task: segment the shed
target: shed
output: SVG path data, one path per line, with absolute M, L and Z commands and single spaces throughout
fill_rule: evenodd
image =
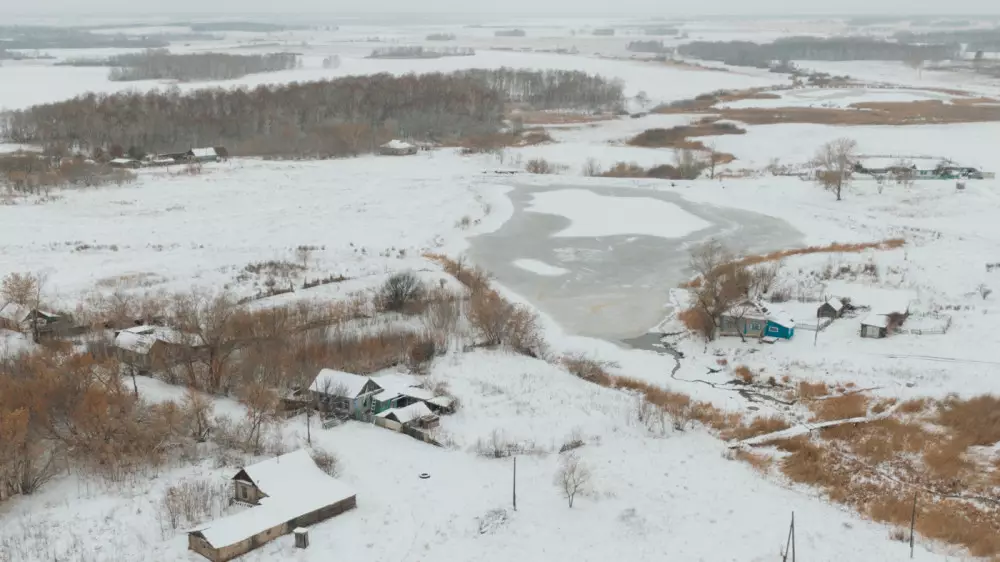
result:
M 761 307 L 767 316 L 767 322 L 765 328 L 765 333 L 766 337 L 782 339 L 790 339 L 794 336 L 795 326 L 795 320 L 783 310 L 775 307 Z
M 380 154 L 385 155 L 392 155 L 396 156 L 407 155 L 412 155 L 417 153 L 418 149 L 416 145 L 403 141 L 394 139 L 380 146 Z
M 195 336 L 183 333 L 172 328 L 161 326 L 141 325 L 117 331 L 113 344 L 122 362 L 143 373 L 156 369 L 165 368 L 178 364 L 184 356 L 184 352 L 198 348 Z
M 356 494 L 350 487 L 324 473 L 311 458 L 308 451 L 303 449 L 243 468 L 234 477 L 234 499 L 254 506 L 189 532 L 189 548 L 215 562 L 224 562 L 242 555 L 294 530 L 323 521 L 356 507 Z M 243 492 L 256 499 L 252 502 L 240 499 Z
M 205 147 L 203 148 L 195 148 L 188 151 L 187 156 L 195 162 L 215 162 L 220 159 L 219 155 L 215 147 Z
M 422 402 L 418 402 L 402 408 L 390 409 L 377 415 L 377 417 L 398 423 L 402 426 L 433 427 L 437 425 L 438 421 L 438 417 Z
M 39 331 L 49 331 L 51 327 L 61 320 L 62 316 L 56 313 L 10 302 L 0 308 L 0 327 L 6 327 L 9 329 L 17 331 L 30 331 L 32 328 L 32 320 L 36 321 Z
M 843 313 L 845 307 L 842 301 L 836 298 L 831 298 L 817 308 L 817 318 L 839 318 Z
M 866 316 L 861 322 L 861 336 L 864 338 L 883 338 L 887 336 L 890 323 L 889 316 L 884 314 L 877 314 L 873 313 Z

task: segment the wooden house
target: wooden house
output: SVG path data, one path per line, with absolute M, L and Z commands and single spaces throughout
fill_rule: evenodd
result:
M 719 334 L 725 336 L 741 336 L 745 338 L 764 338 L 791 339 L 794 335 L 795 321 L 782 310 L 773 306 L 766 306 L 761 303 L 753 301 L 745 301 L 735 306 L 720 317 Z
M 831 298 L 819 306 L 817 310 L 817 318 L 830 318 L 835 319 L 841 317 L 844 311 L 845 307 L 844 303 L 839 299 L 835 298 Z
M 0 328 L 21 332 L 32 332 L 33 322 L 39 333 L 47 333 L 55 331 L 65 320 L 63 316 L 54 312 L 34 308 L 12 302 L 0 307 Z
M 309 390 L 313 395 L 321 410 L 357 419 L 367 419 L 374 409 L 374 396 L 384 390 L 377 382 L 368 377 L 331 369 L 322 369 L 310 385 Z
M 201 163 L 212 162 L 216 162 L 220 160 L 220 157 L 216 148 L 214 147 L 206 147 L 204 148 L 195 148 L 188 151 L 187 154 L 189 160 L 195 162 Z
M 109 161 L 109 166 L 116 168 L 136 169 L 141 167 L 141 162 L 138 160 L 130 158 L 116 158 Z
M 199 346 L 194 342 L 195 338 L 168 327 L 148 325 L 139 325 L 116 332 L 113 345 L 121 362 L 135 370 L 137 374 L 145 374 L 177 365 L 192 353 L 197 351 Z
M 356 507 L 356 494 L 350 487 L 324 473 L 315 463 L 306 450 L 300 450 L 242 468 L 233 478 L 233 502 L 251 506 L 244 511 L 219 519 L 188 533 L 188 548 L 215 562 L 224 562 L 242 555 L 294 530 L 319 523 Z
M 431 429 L 439 426 L 439 417 L 431 411 L 427 405 L 423 402 L 417 402 L 403 408 L 392 409 L 379 413 L 375 419 L 376 424 L 388 428 L 398 430 L 406 428 Z

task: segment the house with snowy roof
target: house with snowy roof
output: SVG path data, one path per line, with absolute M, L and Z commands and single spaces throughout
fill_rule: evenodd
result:
M 322 410 L 358 419 L 366 419 L 373 410 L 373 402 L 375 394 L 380 392 L 384 389 L 370 377 L 355 374 L 332 369 L 322 369 L 310 385 L 308 389 Z
M 188 532 L 188 548 L 215 562 L 224 562 L 240 556 L 273 540 L 301 528 L 324 521 L 356 507 L 356 494 L 350 487 L 326 474 L 315 463 L 307 450 L 303 449 L 242 468 L 232 479 L 234 503 L 251 507 Z
M 376 415 L 375 421 L 377 425 L 394 429 L 413 427 L 423 429 L 430 429 L 439 426 L 439 417 L 431 411 L 425 402 L 416 402 L 410 405 L 400 408 L 395 408 L 384 411 Z M 383 422 L 393 422 L 391 425 Z
M 169 327 L 150 325 L 140 325 L 121 330 L 116 333 L 113 344 L 120 360 L 140 373 L 147 373 L 157 369 L 168 368 L 175 365 L 199 347 L 196 343 L 196 338 Z
M 418 147 L 414 144 L 399 140 L 394 139 L 380 146 L 379 153 L 383 155 L 391 155 L 395 156 L 410 155 L 416 154 L 418 151 Z
M 12 302 L 8 302 L 0 308 L 0 327 L 15 331 L 30 332 L 33 320 L 40 332 L 48 332 L 64 318 L 60 314 L 53 312 L 34 308 Z
M 720 316 L 719 334 L 725 336 L 737 336 L 753 338 L 767 338 L 790 339 L 794 336 L 795 322 L 784 310 L 772 305 L 765 305 L 759 301 L 746 300 L 735 305 Z

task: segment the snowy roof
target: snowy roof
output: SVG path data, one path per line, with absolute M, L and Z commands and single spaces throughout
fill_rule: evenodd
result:
M 130 158 L 115 158 L 110 161 L 111 163 L 126 164 L 136 162 L 137 160 Z
M 418 400 L 425 401 L 431 400 L 435 397 L 434 393 L 426 389 L 419 386 L 420 381 L 413 376 L 402 374 L 388 374 L 372 378 L 376 383 L 385 390 L 378 395 L 381 402 L 388 399 L 382 396 L 391 395 L 398 395 L 410 397 Z
M 394 139 L 380 146 L 383 148 L 396 149 L 405 149 L 414 148 L 415 145 L 411 144 L 407 142 Z
M 887 328 L 889 324 L 889 315 L 872 313 L 866 316 L 861 322 L 862 325 L 883 328 Z
M 387 410 L 378 414 L 378 417 L 386 418 L 392 415 L 400 424 L 405 424 L 413 421 L 433 414 L 424 402 L 418 402 L 405 407 Z
M 208 157 L 217 156 L 217 153 L 214 147 L 209 147 L 205 148 L 195 148 L 190 151 L 196 157 Z
M 317 392 L 332 391 L 335 389 L 343 388 L 346 392 L 346 396 L 351 397 L 357 397 L 362 391 L 367 383 L 370 379 L 368 377 L 331 369 L 322 369 L 308 389 Z
M 443 396 L 439 396 L 434 398 L 427 401 L 429 403 L 442 408 L 449 408 L 453 405 L 454 401 L 453 397 Z
M 842 310 L 844 306 L 842 300 L 835 298 L 831 298 L 825 302 L 829 304 L 834 310 L 838 312 Z
M 8 320 L 17 323 L 22 323 L 28 320 L 33 312 L 33 308 L 11 302 L 0 308 L 0 318 Z M 58 314 L 41 310 L 37 310 L 37 314 L 41 317 L 52 318 L 58 318 Z
M 746 319 L 765 319 L 786 327 L 791 328 L 795 328 L 795 322 L 791 315 L 780 308 L 772 305 L 765 305 L 759 302 L 747 300 L 730 308 L 729 314 L 738 317 Z
M 30 316 L 31 309 L 25 306 L 11 302 L 0 308 L 0 318 L 17 323 L 22 323 Z
M 156 341 L 179 345 L 185 343 L 184 334 L 172 328 L 167 327 L 142 325 L 129 328 L 120 331 L 115 338 L 114 345 L 119 348 L 124 350 L 142 354 L 149 353 Z
M 767 306 L 763 305 L 759 305 L 762 311 L 765 313 L 768 320 L 785 327 L 790 328 L 795 328 L 795 322 L 791 315 L 787 313 L 784 309 L 771 305 Z
M 215 548 L 228 546 L 247 539 L 261 532 L 322 508 L 355 496 L 355 492 L 347 485 L 327 475 L 314 463 L 307 450 L 302 449 L 246 467 L 242 470 L 267 497 L 261 499 L 259 504 L 244 511 L 217 520 L 202 528 L 196 530 Z

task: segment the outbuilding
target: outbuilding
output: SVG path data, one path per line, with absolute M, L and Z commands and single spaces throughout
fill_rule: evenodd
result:
M 385 155 L 391 155 L 395 156 L 410 155 L 416 154 L 419 151 L 417 146 L 408 142 L 394 139 L 380 146 L 380 154 Z
M 242 555 L 294 530 L 316 524 L 356 507 L 356 494 L 350 487 L 324 473 L 313 461 L 308 451 L 303 449 L 242 468 L 233 478 L 233 501 L 251 507 L 233 515 L 216 520 L 209 524 L 189 532 L 189 548 L 214 562 L 224 562 Z
M 839 299 L 835 298 L 831 298 L 819 306 L 817 310 L 817 318 L 831 318 L 833 319 L 840 318 L 845 308 L 844 303 Z

